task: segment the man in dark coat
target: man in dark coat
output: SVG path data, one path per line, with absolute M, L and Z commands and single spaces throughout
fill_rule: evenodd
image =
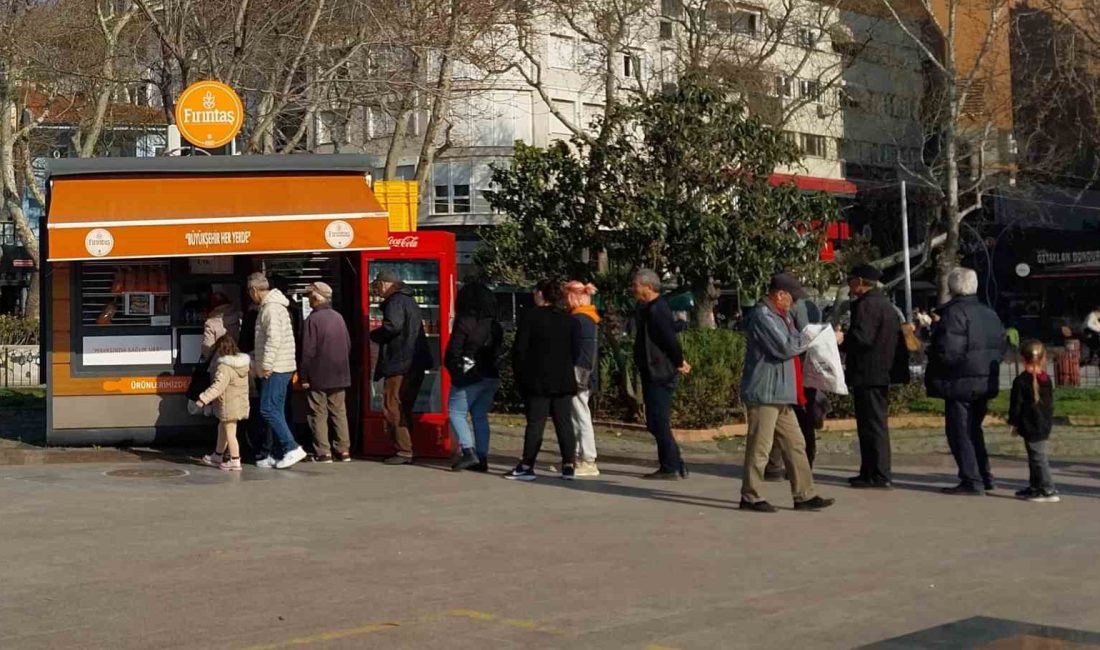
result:
M 654 480 L 677 480 L 687 475 L 670 423 L 672 398 L 680 376 L 690 373 L 691 367 L 684 359 L 683 352 L 677 337 L 672 312 L 666 300 L 661 295 L 661 280 L 653 270 L 643 269 L 635 274 L 632 285 L 632 291 L 639 304 L 636 320 L 636 335 L 634 349 L 634 359 L 641 377 L 648 429 L 655 439 L 658 447 L 659 469 L 643 478 Z
M 980 496 L 995 487 L 981 426 L 988 409 L 988 401 L 998 394 L 1001 363 L 1005 352 L 1006 340 L 1004 329 L 996 313 L 977 300 L 978 279 L 974 270 L 956 267 L 948 276 L 948 285 L 953 299 L 938 309 L 940 320 L 933 328 L 928 353 L 926 385 L 929 396 L 945 399 L 946 433 L 951 450 L 959 469 L 960 485 L 943 490 L 948 494 Z
M 848 481 L 853 488 L 889 488 L 891 484 L 891 453 L 888 420 L 888 400 L 891 372 L 899 342 L 901 322 L 896 309 L 878 286 L 883 273 L 872 265 L 859 265 L 852 269 L 848 279 L 849 290 L 852 297 L 850 328 L 845 334 L 841 349 L 846 355 L 846 378 L 853 395 L 861 457 L 860 474 Z
M 337 460 L 346 462 L 351 460 L 350 438 L 346 406 L 346 392 L 352 386 L 350 365 L 351 343 L 349 331 L 341 314 L 332 308 L 333 290 L 326 282 L 315 282 L 308 287 L 306 293 L 312 310 L 303 327 L 302 346 L 302 359 L 299 365 L 299 378 L 302 386 L 308 393 L 309 414 L 307 419 L 314 436 L 314 462 L 332 463 L 334 455 Z M 330 449 L 329 434 L 330 420 L 336 437 L 334 449 Z
M 370 340 L 380 346 L 374 370 L 374 381 L 383 381 L 383 413 L 386 429 L 395 447 L 395 455 L 386 460 L 385 464 L 396 465 L 410 464 L 413 458 L 412 434 L 413 412 L 427 370 L 431 363 L 428 359 L 430 352 L 423 327 L 421 310 L 411 292 L 394 272 L 384 269 L 377 276 L 374 282 L 377 295 L 381 296 L 382 325 L 370 332 Z

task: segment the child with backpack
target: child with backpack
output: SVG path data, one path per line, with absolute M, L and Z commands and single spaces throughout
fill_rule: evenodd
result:
M 203 457 L 204 464 L 216 466 L 225 471 L 241 471 L 240 452 L 236 434 L 238 422 L 249 417 L 250 357 L 240 351 L 233 337 L 226 333 L 214 343 L 213 355 L 217 360 L 212 385 L 201 394 L 195 405 L 201 408 L 212 403 L 215 416 L 219 421 L 216 451 Z
M 1060 498 L 1053 484 L 1047 454 L 1047 444 L 1053 424 L 1053 388 L 1051 380 L 1045 370 L 1046 362 L 1046 352 L 1042 342 L 1031 340 L 1020 345 L 1019 353 L 1025 369 L 1013 383 L 1010 399 L 1010 408 L 1008 421 L 1015 433 L 1024 439 L 1028 460 L 1030 476 L 1029 487 L 1016 493 L 1016 497 L 1033 502 L 1046 503 L 1060 502 Z

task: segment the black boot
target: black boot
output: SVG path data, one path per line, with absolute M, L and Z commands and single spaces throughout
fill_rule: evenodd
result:
M 452 471 L 460 471 L 477 466 L 480 462 L 473 449 L 467 448 L 462 450 L 462 455 L 452 466 Z

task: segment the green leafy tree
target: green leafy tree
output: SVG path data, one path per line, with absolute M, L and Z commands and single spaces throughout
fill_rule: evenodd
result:
M 632 116 L 635 128 L 621 131 L 624 137 L 643 134 L 625 172 L 637 178 L 635 201 L 640 209 L 651 213 L 641 226 L 657 239 L 663 269 L 675 276 L 695 293 L 697 323 L 704 327 L 714 327 L 713 309 L 720 287 L 736 288 L 742 298 L 755 299 L 772 273 L 781 268 L 804 274 L 816 266 L 826 224 L 836 213 L 836 206 L 827 195 L 802 192 L 792 186 L 773 186 L 769 179 L 776 167 L 798 164 L 801 152 L 784 134 L 751 115 L 728 87 L 699 78 L 688 78 L 674 90 L 635 104 Z
M 493 190 L 485 193 L 490 206 L 506 216 L 499 224 L 482 231 L 483 243 L 475 260 L 490 278 L 527 287 L 543 278 L 589 277 L 591 273 L 588 261 L 594 246 L 600 246 L 601 233 L 597 219 L 585 214 L 583 197 L 586 188 L 588 168 L 584 160 L 562 141 L 544 150 L 517 142 L 511 166 L 493 167 Z
M 611 111 L 600 125 L 598 140 L 556 144 L 544 151 L 518 143 L 512 166 L 494 169 L 494 190 L 487 195 L 490 205 L 505 216 L 500 225 L 486 230 L 478 261 L 491 278 L 525 285 L 542 277 L 594 278 L 598 254 L 606 254 L 613 267 L 651 266 L 691 288 L 696 297 L 698 323 L 711 328 L 718 287 L 735 287 L 743 298 L 758 298 L 768 277 L 780 267 L 810 278 L 815 273 L 826 226 L 838 212 L 829 196 L 802 192 L 792 186 L 773 186 L 768 179 L 778 166 L 797 164 L 800 151 L 780 132 L 752 116 L 728 88 L 702 79 L 687 78 L 673 91 L 635 101 L 624 109 Z

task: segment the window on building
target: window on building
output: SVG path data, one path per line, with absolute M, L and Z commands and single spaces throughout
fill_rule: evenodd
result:
M 597 129 L 596 125 L 598 120 L 604 114 L 604 109 L 602 105 L 590 103 L 584 103 L 582 106 L 581 117 L 584 129 L 590 134 L 594 134 Z
M 454 213 L 459 214 L 469 213 L 471 205 L 470 184 L 458 184 L 452 186 L 452 193 L 451 200 Z
M 682 10 L 683 6 L 679 0 L 661 0 L 661 15 L 666 17 L 675 18 L 679 18 L 682 14 Z
M 820 135 L 803 133 L 799 135 L 799 144 L 804 154 L 809 157 L 823 158 L 827 157 L 827 141 L 825 137 Z
M 804 99 L 808 99 L 814 102 L 821 102 L 823 95 L 821 83 L 815 80 L 799 80 L 800 97 Z
M 659 26 L 659 38 L 662 40 L 669 40 L 673 38 L 673 24 L 668 21 L 660 21 Z
M 466 161 L 436 163 L 433 167 L 433 214 L 466 214 L 471 212 L 472 200 L 473 170 L 473 163 Z
M 794 96 L 793 89 L 793 79 L 790 77 L 782 75 L 777 75 L 775 78 L 775 95 L 784 98 L 791 98 Z
M 622 57 L 622 69 L 623 77 L 628 79 L 642 76 L 642 68 L 640 56 L 633 54 L 624 54 Z
M 815 49 L 821 39 L 821 31 L 814 28 L 808 27 L 799 27 L 796 32 L 797 44 L 802 47 L 810 49 Z
M 551 103 L 554 109 L 550 115 L 550 130 L 549 132 L 551 139 L 568 139 L 572 134 L 572 132 L 564 120 L 558 117 L 559 114 L 572 125 L 576 121 L 575 110 L 575 102 L 563 99 L 553 99 Z
M 549 41 L 550 50 L 549 63 L 550 67 L 560 69 L 574 69 L 576 62 L 576 42 L 574 38 L 560 35 L 551 35 Z
M 761 13 L 743 10 L 737 10 L 732 13 L 731 28 L 731 32 L 740 34 L 755 35 L 761 31 L 763 21 Z
M 433 208 L 433 213 L 438 214 L 450 214 L 450 189 L 448 185 L 435 185 L 434 190 L 435 200 Z

